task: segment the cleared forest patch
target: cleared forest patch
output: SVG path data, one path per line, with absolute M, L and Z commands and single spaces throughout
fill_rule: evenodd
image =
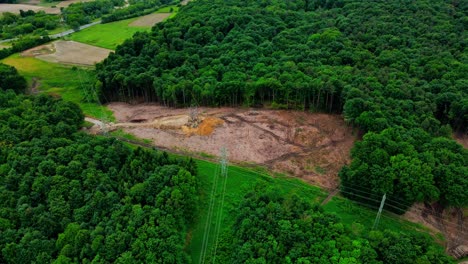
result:
M 263 165 L 276 172 L 295 176 L 311 183 L 330 189 L 336 188 L 338 184 L 338 173 L 342 166 L 350 161 L 349 152 L 356 138 L 339 115 L 335 115 L 290 111 L 268 110 L 250 110 L 230 108 L 200 108 L 198 117 L 200 121 L 199 125 L 194 129 L 190 124 L 190 109 L 173 109 L 155 105 L 131 105 L 124 103 L 111 103 L 108 107 L 113 111 L 117 120 L 116 124 L 111 125 L 109 129 L 121 129 L 140 138 L 152 140 L 155 146 L 174 150 L 180 152 L 195 153 L 201 153 L 215 156 L 219 154 L 220 148 L 225 146 L 228 150 L 230 160 L 238 163 Z
M 171 13 L 154 13 L 152 14 L 151 14 L 144 16 L 141 17 L 129 24 L 129 26 L 134 27 L 150 27 L 157 23 L 159 23 L 163 21 L 171 15 Z
M 25 51 L 21 53 L 22 56 L 33 57 L 46 61 L 64 64 L 81 65 L 92 65 L 105 59 L 110 54 L 111 50 L 106 49 L 85 44 L 73 41 L 65 41 L 59 40 L 46 45 L 42 45 Z

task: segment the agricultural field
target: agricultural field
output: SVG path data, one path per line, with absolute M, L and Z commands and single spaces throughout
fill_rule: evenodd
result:
M 45 61 L 63 64 L 78 65 L 91 66 L 105 59 L 110 54 L 111 50 L 106 49 L 93 46 L 73 41 L 65 41 L 59 40 L 48 44 L 39 46 L 25 51 L 21 53 L 21 56 L 26 57 L 35 57 Z
M 26 11 L 28 10 L 32 10 L 36 12 L 39 11 L 43 11 L 48 14 L 61 14 L 61 8 L 65 8 L 74 3 L 80 2 L 84 2 L 95 1 L 93 0 L 68 0 L 66 1 L 51 2 L 29 1 L 21 1 L 21 4 L 0 4 L 0 13 L 7 12 L 16 13 L 14 14 L 19 14 L 20 10 Z
M 152 27 L 154 24 L 159 23 L 163 21 L 172 15 L 174 13 L 155 13 L 140 17 L 136 20 L 127 25 L 133 27 Z
M 43 61 L 33 57 L 24 57 L 18 54 L 15 54 L 1 61 L 3 63 L 15 67 L 21 75 L 26 78 L 31 89 L 30 93 L 44 92 L 53 95 L 59 95 L 64 99 L 78 104 L 86 115 L 98 118 L 113 121 L 112 112 L 103 106 L 92 103 L 83 102 L 83 90 L 89 90 L 94 83 L 94 73 L 88 69 L 68 66 Z
M 141 18 L 133 18 L 129 19 L 115 22 L 103 24 L 99 24 L 72 34 L 67 39 L 95 46 L 113 50 L 125 40 L 133 36 L 137 32 L 145 31 L 149 32 L 152 26 L 130 26 L 130 25 Z
M 5 12 L 16 13 L 14 14 L 19 14 L 21 9 L 22 10 L 26 11 L 28 10 L 39 11 L 44 9 L 44 7 L 36 6 L 32 5 L 18 4 L 2 4 L 4 3 L 0 4 L 0 14 Z
M 141 31 L 149 32 L 154 24 L 162 22 L 169 18 L 174 17 L 178 11 L 178 6 L 168 6 L 158 10 L 154 13 L 140 17 L 132 18 L 124 20 L 108 23 L 95 25 L 95 26 L 76 32 L 66 38 L 68 39 L 108 49 L 115 50 L 116 47 L 121 44 L 127 39 L 131 38 L 136 32 L 143 32 Z

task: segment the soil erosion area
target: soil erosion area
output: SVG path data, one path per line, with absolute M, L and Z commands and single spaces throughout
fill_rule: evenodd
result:
M 117 122 L 108 126 L 109 130 L 121 129 L 143 139 L 150 139 L 155 146 L 193 154 L 218 156 L 222 147 L 228 148 L 229 161 L 247 164 L 258 164 L 266 166 L 274 171 L 281 172 L 301 178 L 306 181 L 328 189 L 337 188 L 339 180 L 337 175 L 342 166 L 350 161 L 349 152 L 356 138 L 352 132 L 339 115 L 277 110 L 261 110 L 226 108 L 199 108 L 195 111 L 188 109 L 174 109 L 151 104 L 139 105 L 132 105 L 124 103 L 112 103 L 107 106 L 114 112 Z

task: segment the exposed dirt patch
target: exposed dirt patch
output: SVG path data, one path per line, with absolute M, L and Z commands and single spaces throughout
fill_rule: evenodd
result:
M 456 141 L 463 146 L 463 147 L 468 149 L 468 136 L 467 134 L 459 133 L 454 133 L 454 135 L 453 136 Z
M 202 122 L 196 127 L 191 127 L 186 125 L 182 126 L 182 132 L 183 130 L 185 134 L 189 136 L 193 135 L 208 136 L 212 134 L 216 127 L 223 124 L 224 122 L 222 119 L 214 117 L 207 117 L 202 120 Z
M 42 45 L 25 51 L 20 54 L 23 56 L 32 56 L 46 61 L 65 64 L 80 65 L 93 65 L 96 63 L 101 61 L 107 57 L 112 50 L 110 50 L 81 43 L 72 41 L 67 41 L 59 40 L 46 45 Z
M 52 54 L 56 52 L 55 46 L 53 43 L 49 43 L 51 44 L 42 45 L 32 48 L 22 52 L 21 55 L 21 56 L 26 57 L 35 57 L 41 55 L 43 55 Z
M 66 1 L 62 1 L 59 3 L 54 7 L 44 7 L 43 9 L 45 13 L 52 14 L 60 14 L 61 12 L 61 10 L 60 10 L 62 7 L 65 8 L 74 3 L 81 2 L 85 2 L 96 1 L 94 0 L 68 0 Z
M 172 14 L 170 13 L 153 13 L 155 14 L 151 14 L 143 16 L 129 24 L 129 26 L 136 27 L 150 27 L 157 23 L 159 23 L 163 21 Z
M 9 12 L 17 14 L 19 14 L 21 9 L 22 10 L 25 11 L 32 10 L 36 12 L 37 11 L 43 10 L 45 8 L 41 7 L 32 5 L 20 4 L 0 4 L 0 13 Z
M 207 153 L 213 155 L 218 155 L 221 147 L 226 146 L 231 161 L 255 163 L 267 166 L 274 171 L 286 173 L 293 175 L 320 186 L 331 189 L 338 185 L 338 172 L 342 166 L 350 161 L 349 152 L 356 138 L 339 115 L 317 114 L 289 111 L 236 109 L 230 108 L 202 108 L 198 109 L 201 122 L 198 127 L 192 129 L 189 125 L 190 109 L 173 109 L 151 104 L 141 105 L 131 105 L 123 103 L 112 103 L 108 106 L 114 113 L 118 123 L 110 126 L 111 130 L 120 128 L 141 138 L 149 139 L 157 146 L 170 149 L 195 153 Z M 146 120 L 137 124 L 131 120 Z

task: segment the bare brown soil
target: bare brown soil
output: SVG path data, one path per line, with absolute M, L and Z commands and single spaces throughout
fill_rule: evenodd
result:
M 40 55 L 44 55 L 51 54 L 55 53 L 55 46 L 53 43 L 49 43 L 51 44 L 42 45 L 32 48 L 22 52 L 21 55 L 21 56 L 28 57 L 35 57 Z
M 60 41 L 55 41 L 49 44 L 39 46 L 25 51 L 20 54 L 23 56 L 32 56 L 46 61 L 65 64 L 78 65 L 92 65 L 105 59 L 112 51 L 110 50 L 81 43 L 72 41 L 68 41 L 58 40 Z
M 459 133 L 455 133 L 453 136 L 456 141 L 463 146 L 463 147 L 468 149 L 468 136 L 467 134 Z
M 13 13 L 19 14 L 21 9 L 25 11 L 30 10 L 37 11 L 42 10 L 45 8 L 38 6 L 22 4 L 0 4 L 0 13 L 8 12 Z
M 74 3 L 81 2 L 85 2 L 96 1 L 94 0 L 65 0 L 67 1 L 62 1 L 55 6 L 57 7 L 46 7 L 42 10 L 45 10 L 43 11 L 49 14 L 60 14 L 61 12 L 60 10 L 62 7 L 65 8 Z
M 335 115 L 290 111 L 223 108 L 199 108 L 199 119 L 203 121 L 195 128 L 189 127 L 189 109 L 173 109 L 151 104 L 141 105 L 131 105 L 124 103 L 111 103 L 108 107 L 113 111 L 117 121 L 110 129 L 121 129 L 140 138 L 149 139 L 157 146 L 178 151 L 186 151 L 192 153 L 204 153 L 217 156 L 221 147 L 226 147 L 231 161 L 264 165 L 274 171 L 285 173 L 301 178 L 311 183 L 330 189 L 336 188 L 338 184 L 338 172 L 342 166 L 350 161 L 349 152 L 356 138 L 339 115 Z
M 129 26 L 136 27 L 150 27 L 157 23 L 159 23 L 163 21 L 172 14 L 170 13 L 153 13 L 155 14 L 151 14 L 143 16 L 129 24 Z

